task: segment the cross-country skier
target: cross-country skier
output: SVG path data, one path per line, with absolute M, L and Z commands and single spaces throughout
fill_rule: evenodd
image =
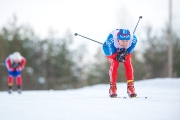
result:
M 109 93 L 111 98 L 116 97 L 117 97 L 117 92 L 116 81 L 118 73 L 118 67 L 120 63 L 124 64 L 126 78 L 127 80 L 127 92 L 129 97 L 136 97 L 137 95 L 134 88 L 134 76 L 132 62 L 131 54 L 136 46 L 137 40 L 136 36 L 132 34 L 129 33 L 131 32 L 127 29 L 116 29 L 110 33 L 107 39 L 104 43 L 103 48 L 103 50 L 106 56 L 110 63 L 109 75 L 110 77 L 110 86 Z
M 9 73 L 8 78 L 8 92 L 10 93 L 12 92 L 13 80 L 15 78 L 16 78 L 17 90 L 20 94 L 21 93 L 22 81 L 21 72 L 23 69 L 26 63 L 26 59 L 22 56 L 21 55 L 19 52 L 14 52 L 14 53 L 9 55 L 5 60 L 5 64 L 8 72 Z

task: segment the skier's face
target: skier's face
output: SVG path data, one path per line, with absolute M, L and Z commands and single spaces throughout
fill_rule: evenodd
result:
M 19 61 L 18 59 L 15 59 L 14 62 L 15 63 L 17 64 Z
M 129 40 L 118 40 L 119 44 L 122 48 L 126 48 L 128 46 L 129 42 Z

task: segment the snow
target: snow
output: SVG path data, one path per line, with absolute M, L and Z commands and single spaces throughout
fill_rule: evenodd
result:
M 110 98 L 108 92 L 109 88 L 109 84 L 103 84 L 86 87 L 80 89 L 72 90 L 61 90 L 33 91 L 23 91 L 22 94 L 18 94 L 15 90 L 12 94 L 8 94 L 5 90 L 0 92 L 0 119 L 3 120 L 180 120 L 180 78 L 158 78 L 154 79 L 150 79 L 135 82 L 135 88 L 139 98 L 128 98 L 126 91 L 126 83 L 117 83 L 118 93 L 118 98 Z M 125 95 L 127 99 L 122 99 Z M 144 98 L 147 97 L 147 99 Z

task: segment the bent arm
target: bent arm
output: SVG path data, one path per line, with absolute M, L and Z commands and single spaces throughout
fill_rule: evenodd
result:
M 109 35 L 103 46 L 103 50 L 105 55 L 107 56 L 111 56 L 113 54 L 117 51 L 114 45 L 114 39 L 112 34 L 109 34 Z
M 138 40 L 137 39 L 135 35 L 133 35 L 133 38 L 131 46 L 127 49 L 128 53 L 132 53 L 135 47 Z

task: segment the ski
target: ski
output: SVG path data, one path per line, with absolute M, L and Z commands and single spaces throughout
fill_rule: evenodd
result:
M 124 95 L 123 99 L 136 99 L 140 98 L 143 99 L 147 99 L 147 97 L 135 97 L 129 98 L 131 97 L 125 97 Z
M 143 99 L 147 99 L 147 97 L 132 97 L 132 98 L 124 96 L 122 97 L 123 96 L 119 97 L 112 97 L 115 98 L 128 99 L 141 99 L 139 98 Z

